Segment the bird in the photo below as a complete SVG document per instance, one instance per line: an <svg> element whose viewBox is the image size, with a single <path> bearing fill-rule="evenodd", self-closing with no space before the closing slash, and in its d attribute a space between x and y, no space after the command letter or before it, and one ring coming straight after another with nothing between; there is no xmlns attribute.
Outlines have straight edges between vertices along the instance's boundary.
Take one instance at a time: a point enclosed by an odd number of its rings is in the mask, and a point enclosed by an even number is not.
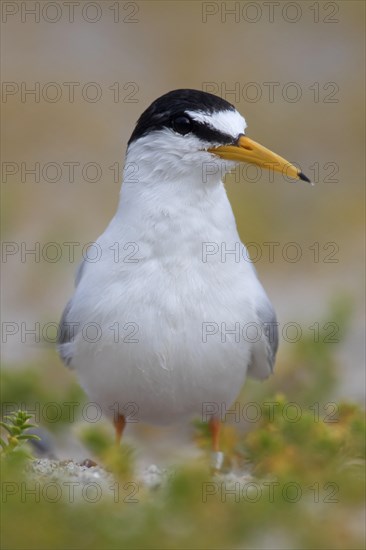
<svg viewBox="0 0 366 550"><path fill-rule="evenodd" d="M213 454L221 464L219 407L223 404L228 408L238 396L247 376L263 380L273 372L278 343L278 325L275 312L240 239L231 205L224 186L224 176L239 163L251 163L307 182L311 182L296 166L246 136L246 120L233 105L221 97L200 90L178 89L169 92L156 99L140 116L128 142L120 198L116 213L105 230L95 243L99 252L98 261L83 259L77 271L74 294L66 305L60 323L58 350L63 362L75 371L84 390L101 411L113 420L118 445L127 422L132 421L161 425L181 422L199 416L209 423ZM235 255L221 253L235 248L240 243L240 262ZM254 335L248 336L245 326L253 329Z"/></svg>

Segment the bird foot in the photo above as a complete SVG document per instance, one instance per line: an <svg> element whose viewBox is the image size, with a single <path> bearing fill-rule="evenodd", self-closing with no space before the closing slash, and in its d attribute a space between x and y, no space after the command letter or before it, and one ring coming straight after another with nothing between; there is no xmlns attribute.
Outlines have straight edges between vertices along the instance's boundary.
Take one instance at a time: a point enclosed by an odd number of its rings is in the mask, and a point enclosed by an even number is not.
<svg viewBox="0 0 366 550"><path fill-rule="evenodd" d="M213 471L214 472L218 472L222 469L224 461L224 453L220 451L213 451L211 455L211 467Z"/></svg>

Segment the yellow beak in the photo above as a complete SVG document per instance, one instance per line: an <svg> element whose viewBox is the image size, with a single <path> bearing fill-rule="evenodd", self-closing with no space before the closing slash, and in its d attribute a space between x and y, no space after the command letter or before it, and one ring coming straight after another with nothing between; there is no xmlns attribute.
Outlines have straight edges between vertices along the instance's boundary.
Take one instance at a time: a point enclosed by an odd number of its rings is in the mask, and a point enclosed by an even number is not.
<svg viewBox="0 0 366 550"><path fill-rule="evenodd" d="M241 135L236 145L226 145L215 148L208 149L208 151L224 159L240 162L252 163L264 168L279 172L286 176L300 179L310 183L310 180L295 166L283 158L244 135Z"/></svg>

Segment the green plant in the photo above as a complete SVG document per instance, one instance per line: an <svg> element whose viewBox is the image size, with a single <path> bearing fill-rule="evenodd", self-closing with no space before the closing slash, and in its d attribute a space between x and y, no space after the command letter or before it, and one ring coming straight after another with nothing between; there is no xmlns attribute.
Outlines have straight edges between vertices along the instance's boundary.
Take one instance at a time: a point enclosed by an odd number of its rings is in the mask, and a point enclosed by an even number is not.
<svg viewBox="0 0 366 550"><path fill-rule="evenodd" d="M28 422L31 417L26 411L20 410L9 415L4 417L4 421L0 422L1 427L8 432L6 441L0 437L0 444L2 448L1 456L6 456L22 447L23 443L32 440L40 440L40 437L34 434L24 433L31 428L36 428L37 426Z"/></svg>

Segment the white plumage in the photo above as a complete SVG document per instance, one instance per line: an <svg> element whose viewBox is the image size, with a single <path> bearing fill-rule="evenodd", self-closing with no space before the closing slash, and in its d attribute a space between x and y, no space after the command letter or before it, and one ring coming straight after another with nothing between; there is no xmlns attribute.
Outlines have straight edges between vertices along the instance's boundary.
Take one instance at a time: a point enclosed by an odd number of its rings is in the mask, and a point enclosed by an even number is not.
<svg viewBox="0 0 366 550"><path fill-rule="evenodd" d="M232 251L240 241L233 213L220 176L236 164L208 151L224 143L201 139L206 128L229 135L234 145L245 131L245 119L231 106L213 111L203 105L201 109L185 108L180 116L188 115L193 125L191 132L180 133L175 128L182 122L173 122L173 128L154 112L153 117L162 127L144 128L129 144L120 201L116 214L97 242L103 254L97 263L83 262L75 292L64 313L60 351L65 362L75 369L90 399L98 403L105 413L112 416L117 404L120 411L126 410L127 403L134 403L136 419L145 422L163 424L202 414L206 403L224 404L228 409L237 396L248 373L258 378L265 378L272 370L277 344L276 319L271 305L246 254L241 254L239 263L233 254L207 253L206 243L213 243ZM250 338L243 329L250 324L257 327L259 336ZM207 165L214 163L218 170L206 170ZM229 333L239 326L241 333ZM69 335L71 323L75 334ZM266 325L271 325L270 338ZM98 331L100 337L91 342Z"/></svg>

